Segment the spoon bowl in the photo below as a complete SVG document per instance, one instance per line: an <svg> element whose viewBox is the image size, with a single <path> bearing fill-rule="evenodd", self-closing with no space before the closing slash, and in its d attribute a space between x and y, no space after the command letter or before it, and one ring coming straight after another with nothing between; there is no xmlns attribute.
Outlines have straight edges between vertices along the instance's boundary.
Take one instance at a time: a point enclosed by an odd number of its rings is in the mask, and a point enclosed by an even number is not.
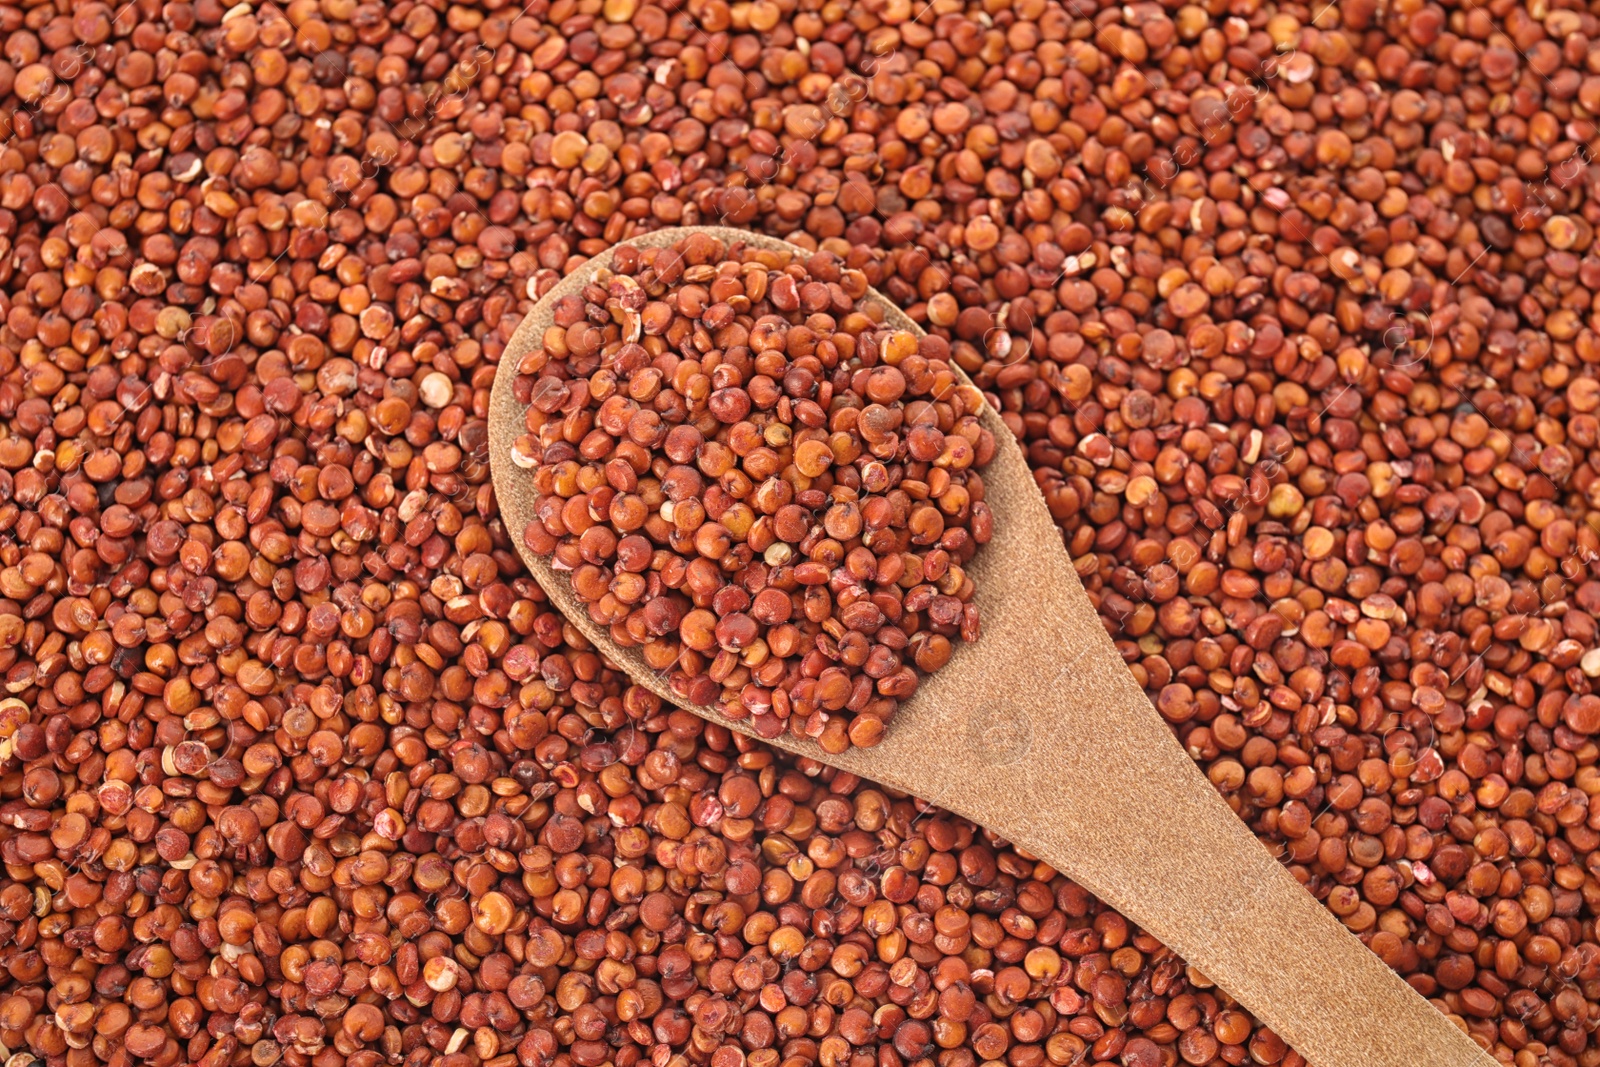
<svg viewBox="0 0 1600 1067"><path fill-rule="evenodd" d="M1162 941L1251 1010L1308 1060L1329 1067L1487 1067L1496 1063L1458 1026L1403 982L1303 888L1241 822L1191 760L1135 682L1088 598L1020 448L996 412L986 405L980 419L996 438L997 454L982 472L995 533L965 568L974 581L983 630L976 643L957 643L952 659L899 708L881 745L832 754L786 733L765 742L922 798L981 824L1080 884ZM523 544L538 499L529 472L513 462L512 445L524 431L525 409L512 390L521 356L540 345L556 300L579 291L611 262L613 248L583 263L537 302L502 354L491 398L489 438L492 476L501 516L524 561L553 604L605 657L664 700L737 732L755 736L749 720L729 720L712 707L686 705L635 648L620 647L593 621L563 575ZM623 242L638 248L666 247L699 230L726 243L809 254L780 240L725 227L664 229ZM905 314L873 290L888 327L923 332Z"/></svg>

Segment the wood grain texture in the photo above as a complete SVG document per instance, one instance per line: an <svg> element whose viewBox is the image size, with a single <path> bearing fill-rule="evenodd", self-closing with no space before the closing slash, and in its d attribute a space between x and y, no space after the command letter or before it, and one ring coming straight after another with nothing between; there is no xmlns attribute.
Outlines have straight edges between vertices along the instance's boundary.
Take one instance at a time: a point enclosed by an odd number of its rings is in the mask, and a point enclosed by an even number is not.
<svg viewBox="0 0 1600 1067"><path fill-rule="evenodd" d="M1001 446L983 473L996 533L966 569L975 579L983 629L976 645L958 644L953 658L899 711L883 745L834 757L789 737L768 742L929 800L980 823L1054 866L1155 936L1235 997L1317 1067L1489 1067L1496 1062L1467 1037L1463 1028L1420 997L1303 889L1234 814L1192 762L1126 669L1083 589L1017 444L993 410L981 416ZM540 342L554 299L579 289L611 258L608 251L575 270L532 310L502 356L490 406L491 471L502 516L530 571L563 614L634 680L676 704L664 679L645 666L637 651L616 647L570 591L568 580L522 546L522 532L535 515L530 476L509 455L525 424L511 387L521 355ZM791 247L778 240L736 230L704 227L719 239L770 248ZM628 240L635 247L660 247L688 235L687 229L671 229ZM874 292L895 328L918 329L905 315ZM693 712L746 734L750 728L702 706Z"/></svg>

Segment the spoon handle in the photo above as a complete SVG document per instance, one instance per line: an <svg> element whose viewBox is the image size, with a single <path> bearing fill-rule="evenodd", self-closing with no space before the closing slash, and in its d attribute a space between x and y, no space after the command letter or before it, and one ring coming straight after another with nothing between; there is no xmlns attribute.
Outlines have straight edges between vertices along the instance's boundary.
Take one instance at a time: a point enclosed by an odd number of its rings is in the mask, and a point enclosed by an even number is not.
<svg viewBox="0 0 1600 1067"><path fill-rule="evenodd" d="M929 676L878 748L844 753L837 762L971 818L1044 860L1135 921L1249 1008L1304 1057L1322 1067L1483 1067L1495 1064L1455 1020L1430 1005L1318 902L1254 836L1190 759L1127 668L1091 604L1032 481L996 477L989 480L994 510L1006 518L1003 548L978 554L979 590L991 593L997 610L984 609L982 638L945 671ZM995 461L997 469L1024 461L1008 434Z"/></svg>
<svg viewBox="0 0 1600 1067"><path fill-rule="evenodd" d="M996 696L995 710L1010 702L1016 719L970 723L963 736L928 737L922 770L929 779L919 794L969 816L1065 873L1143 927L1245 1005L1312 1063L1332 1067L1487 1067L1495 1062L1454 1021L1424 1000L1309 894L1251 833L1181 750L1124 667L1111 657L1088 654L1062 671L1041 661L1042 671L1017 678Z"/></svg>

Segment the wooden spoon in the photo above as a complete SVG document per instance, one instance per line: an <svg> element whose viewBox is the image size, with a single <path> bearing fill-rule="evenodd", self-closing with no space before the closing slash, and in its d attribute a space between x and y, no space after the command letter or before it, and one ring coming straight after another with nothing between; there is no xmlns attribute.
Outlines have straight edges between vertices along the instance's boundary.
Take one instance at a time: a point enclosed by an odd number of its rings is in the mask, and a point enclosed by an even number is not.
<svg viewBox="0 0 1600 1067"><path fill-rule="evenodd" d="M991 829L1068 876L1166 944L1251 1010L1308 1060L1323 1067L1490 1067L1495 1064L1454 1020L1426 1002L1318 903L1256 839L1196 767L1132 677L1088 599L1020 449L995 411L981 415L1000 447L982 476L995 517L994 537L967 567L975 582L984 630L976 644L966 644L900 708L882 745L833 756L787 735L767 742L930 801ZM536 516L530 473L513 462L510 449L526 425L512 386L521 356L540 344L556 299L580 291L611 258L609 249L572 272L533 308L502 354L492 394L489 435L492 475L501 515L527 566L557 608L613 663L672 704L684 706L635 650L616 646L572 594L566 577L523 546L522 532ZM639 248L668 246L698 229L728 243L805 252L777 239L721 227L663 229L625 242ZM746 735L751 727L700 705L686 709ZM874 291L892 327L921 332L903 313Z"/></svg>

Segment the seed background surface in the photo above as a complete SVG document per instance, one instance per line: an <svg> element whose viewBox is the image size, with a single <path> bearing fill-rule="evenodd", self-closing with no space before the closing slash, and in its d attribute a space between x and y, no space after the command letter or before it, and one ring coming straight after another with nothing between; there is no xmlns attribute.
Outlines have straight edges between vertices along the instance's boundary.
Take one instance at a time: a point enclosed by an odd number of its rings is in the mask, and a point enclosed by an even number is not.
<svg viewBox="0 0 1600 1067"><path fill-rule="evenodd" d="M1597 640L1597 133L1600 15L1582 3L1151 3L784 0L490 4L136 2L0 6L0 863L0 1044L53 1064L129 1063L727 1067L1299 1063L1296 1054L1158 944L1059 876L958 818L706 726L610 672L522 572L488 486L486 405L499 354L530 303L578 259L657 226L729 223L828 250L942 339L1017 434L1087 587L1135 675L1239 816L1382 958L1507 1063L1593 1066L1600 995Z"/></svg>

